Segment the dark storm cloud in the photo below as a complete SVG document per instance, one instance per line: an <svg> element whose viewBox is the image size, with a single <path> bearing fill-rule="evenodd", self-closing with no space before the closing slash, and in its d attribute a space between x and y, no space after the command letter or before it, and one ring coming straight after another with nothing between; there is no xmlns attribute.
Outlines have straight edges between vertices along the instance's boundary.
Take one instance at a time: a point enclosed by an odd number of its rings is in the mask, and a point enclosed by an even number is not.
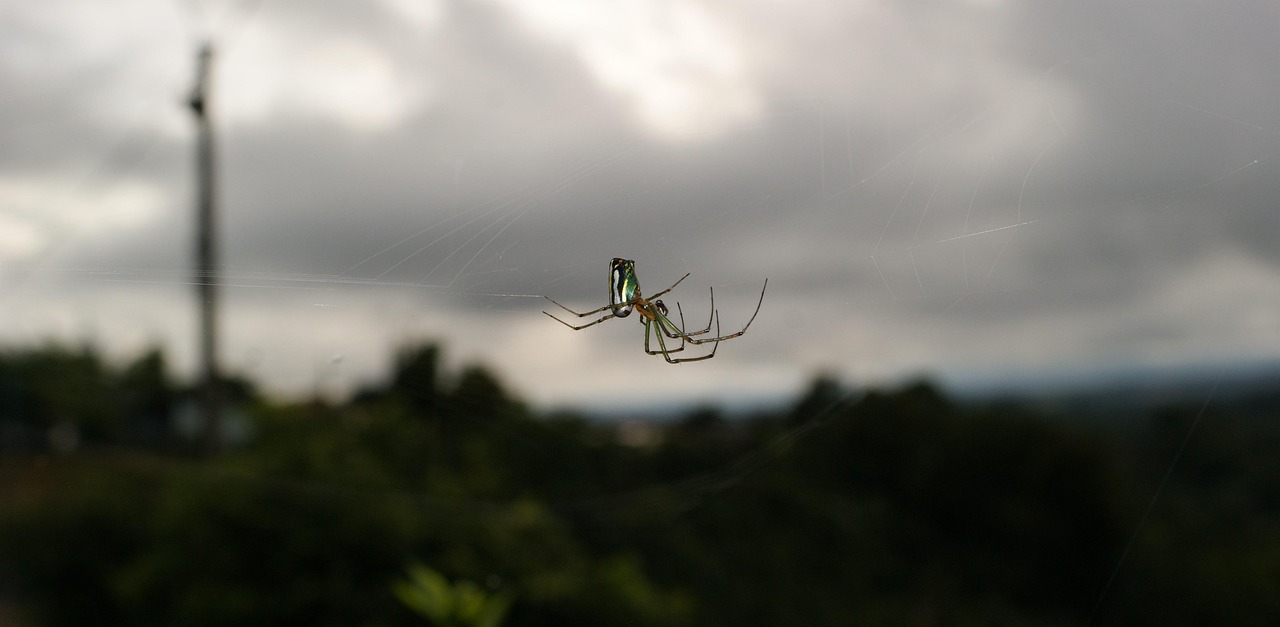
<svg viewBox="0 0 1280 627"><path fill-rule="evenodd" d="M721 124L674 134L656 127L645 101L665 84L617 85L600 72L670 42L646 40L621 52L557 31L500 2L457 2L417 25L383 3L267 3L247 20L221 20L229 36L217 80L224 260L233 284L229 303L307 317L319 332L378 338L386 320L326 319L312 301L362 312L391 296L461 314L447 328L462 342L543 347L545 329L527 324L546 293L589 309L603 304L604 266L613 255L637 259L649 293L693 271L677 295L701 313L711 285L728 324L739 322L766 275L770 286L756 341L717 357L716 363L782 367L857 363L873 369L944 368L970 359L1054 362L1055 356L1176 351L1179 342L1222 323L1229 303L1188 306L1186 281L1218 280L1224 300L1239 292L1236 256L1279 266L1280 74L1273 71L1280 9L1271 4L943 3L828 4L786 9L730 2L662 5L663 10L701 8L731 31L730 77L692 81L692 99L737 98L746 103ZM76 97L78 81L68 78L36 96L5 99L7 125L0 160L11 177L64 176L106 163L100 177L147 180L164 195L164 209L149 221L77 239L63 265L133 271L182 283L190 230L190 131L181 100L189 86L190 50L168 43L183 63L157 71L143 111L168 111L134 134L120 117L125 70L103 69L101 97ZM352 86L384 69L393 77L384 102L344 105L345 87L263 74L264 67L306 72L311 55L334 50L352 51ZM584 361L636 349L632 331L554 338ZM528 374L549 356L504 348L502 359ZM499 330L478 315L517 311ZM134 163L111 156L145 144ZM323 291L324 298L294 300L296 290ZM0 77L13 76L15 65L0 63ZM253 90L278 90L251 103Z"/></svg>
<svg viewBox="0 0 1280 627"><path fill-rule="evenodd" d="M1277 149L1280 132L1280 75L1268 69L1278 50L1271 26L1280 22L1280 9L1270 4L1251 3L1162 5L1158 7L1105 3L1020 5L1013 13L1017 19L998 32L1011 62L1031 67L1054 66L1046 77L1064 81L1080 103L1081 114L1065 125L1060 142L1036 166L1024 216L1043 221L1017 230L995 271L1024 278L1013 285L1036 291L1037 299L1022 302L1037 309L1088 308L1117 301L1149 299L1166 278L1180 274L1214 256L1245 248L1266 253L1274 262L1279 221L1275 220ZM1029 165L1025 159L983 178L984 197L1000 202L1021 194ZM1016 316L1021 308L1011 305L1002 315Z"/></svg>
<svg viewBox="0 0 1280 627"><path fill-rule="evenodd" d="M1088 104L1087 123L1076 129L1077 163L1044 173L1060 181L1064 193L1092 194L1100 207L1107 208L1123 203L1161 203L1179 199L1183 191L1211 181L1274 153L1280 133L1280 108L1275 97L1280 91L1280 75L1268 69L1278 50L1272 27L1280 21L1280 5L1252 2L1162 4L1158 6L1087 2L1025 7L1016 26L1004 31L1013 51L1025 58L1060 58L1063 62L1054 73L1066 77Z"/></svg>
<svg viewBox="0 0 1280 627"><path fill-rule="evenodd" d="M227 254L247 267L302 268L338 273L402 237L406 232L521 193L536 194L539 188L590 168L590 151L608 155L589 144L620 135L605 98L563 53L532 44L489 6L461 2L450 10L447 27L408 42L402 33L397 47L417 75L403 76L437 85L429 103L391 130L375 132L343 126L305 111L283 111L271 119L218 127ZM340 3L286 19L290 29L364 29L363 36L374 41L390 26L383 15L363 11L349 16ZM162 238L180 229L187 216L174 211L142 237ZM215 86L225 99L238 88L229 62ZM148 265L132 240L119 247L133 265ZM187 155L165 149L165 155L187 161ZM85 110L65 117L75 120L89 116ZM156 257L152 265L170 261Z"/></svg>

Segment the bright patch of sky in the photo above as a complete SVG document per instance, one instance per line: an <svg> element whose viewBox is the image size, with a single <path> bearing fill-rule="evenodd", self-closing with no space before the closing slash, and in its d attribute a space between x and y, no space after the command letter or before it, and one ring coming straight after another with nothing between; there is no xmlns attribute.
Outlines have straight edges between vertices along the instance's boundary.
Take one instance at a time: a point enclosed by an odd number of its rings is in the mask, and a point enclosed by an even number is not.
<svg viewBox="0 0 1280 627"><path fill-rule="evenodd" d="M519 0L494 0L519 15L533 31L555 43L569 48L605 87L629 101L636 118L653 133L667 139L713 136L753 120L761 111L760 95L753 81L747 44L732 28L732 22L718 15L711 6L697 2L674 0L553 0L542 2L523 2Z"/></svg>
<svg viewBox="0 0 1280 627"><path fill-rule="evenodd" d="M0 219L4 220L3 234L0 238L0 254L13 258L28 256L42 250L55 240L69 232L88 238L114 234L123 229L135 228L150 223L160 214L164 205L165 195L152 184L142 181L120 181L106 187L83 186L72 180L50 180L0 177Z"/></svg>
<svg viewBox="0 0 1280 627"><path fill-rule="evenodd" d="M235 76L234 87L225 90L222 102L232 123L260 124L264 120L285 117L297 120L315 116L358 132L378 132L393 127L421 105L425 92L419 85L405 76L388 56L374 44L353 38L312 39L300 40L282 34L275 38L255 38L235 53L237 62L223 66L222 76Z"/></svg>

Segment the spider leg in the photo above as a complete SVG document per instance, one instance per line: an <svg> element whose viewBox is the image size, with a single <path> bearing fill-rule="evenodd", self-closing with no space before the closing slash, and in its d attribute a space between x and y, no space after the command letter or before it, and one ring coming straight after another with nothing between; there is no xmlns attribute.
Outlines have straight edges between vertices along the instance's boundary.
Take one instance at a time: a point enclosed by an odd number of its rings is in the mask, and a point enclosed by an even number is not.
<svg viewBox="0 0 1280 627"><path fill-rule="evenodd" d="M644 349L647 354L652 355L663 355L665 360L670 361L669 353L683 351L684 349L684 343L682 342L680 347L675 349L667 349L660 333L656 331L651 331L651 325L658 323L647 318L642 318L641 321L644 327L645 337ZM650 345L650 337L651 333L658 338L659 350L651 350Z"/></svg>
<svg viewBox="0 0 1280 627"><path fill-rule="evenodd" d="M614 305L608 305L583 313L579 313L548 297L544 296L547 300L578 317L586 317L603 312L612 308Z"/></svg>
<svg viewBox="0 0 1280 627"><path fill-rule="evenodd" d="M767 287L767 280L766 278L756 308L751 317L741 330L732 334L723 336L719 336L719 326L717 320L717 337L705 338L693 338L685 336L685 340L694 344L701 344L711 342L717 342L742 336L747 330L758 314L762 304L764 294Z"/></svg>
<svg viewBox="0 0 1280 627"><path fill-rule="evenodd" d="M679 302L677 302L677 308L681 321L680 328L681 332L679 335L682 340L692 336L701 335L708 333L717 313L714 307L714 298L712 295L712 302L711 313L708 320L708 325L702 330L691 332L686 331L687 328L681 307Z"/></svg>
<svg viewBox="0 0 1280 627"><path fill-rule="evenodd" d="M706 328L698 331L690 332L684 331L687 327L680 303L677 302L677 308L679 316L681 322L678 326L666 316L662 314L660 322L659 328L668 338L673 339L686 340L694 336L701 335L708 333L710 329L716 313L713 309Z"/></svg>
<svg viewBox="0 0 1280 627"><path fill-rule="evenodd" d="M663 327L663 321L670 325L670 321L658 311L653 311L654 316L652 319L644 314L650 310L646 309L641 312L641 321L645 328L645 340L644 349L647 354L653 355L662 354L665 356L670 353L683 351L685 346L684 339L668 334ZM666 349L665 344L661 337L662 333L666 333L673 339L681 339L681 343L679 347L674 349ZM650 324L657 326L659 330L653 331L653 335L658 336L660 350L654 351L650 349Z"/></svg>
<svg viewBox="0 0 1280 627"><path fill-rule="evenodd" d="M674 338L687 339L693 336L703 335L709 332L716 315L714 303L714 290L711 288L711 313L709 317L708 324L704 329L692 332L687 332L681 307L679 302L677 302L677 308L681 319L680 332L674 335L668 334L668 336Z"/></svg>
<svg viewBox="0 0 1280 627"><path fill-rule="evenodd" d="M665 346L665 341L661 330L653 331L650 329L651 325L656 324L661 328L661 324L656 318L651 321L646 317L644 324L645 328L646 352L653 354L661 353L665 360L669 363L679 363L683 359L674 359L670 356L670 352ZM651 332L656 337L659 345L659 351L655 352L649 351L649 339ZM683 342L681 348L683 350Z"/></svg>
<svg viewBox="0 0 1280 627"><path fill-rule="evenodd" d="M616 314L610 314L602 317L592 322L578 326L573 325L543 310L544 314L562 324L574 330L581 330L587 328L616 317Z"/></svg>
<svg viewBox="0 0 1280 627"><path fill-rule="evenodd" d="M648 296L648 300L655 300L659 297L671 291L690 275L692 273L687 273L679 279L673 284L669 287L649 297Z"/></svg>
<svg viewBox="0 0 1280 627"><path fill-rule="evenodd" d="M710 353L696 357L682 358L673 359L669 355L663 354L666 361L673 364L686 362L706 360L714 357L718 348L718 341L713 344L713 348ZM659 338L659 342L660 346L664 343L660 334L657 334ZM719 332L719 326L717 321L717 335Z"/></svg>

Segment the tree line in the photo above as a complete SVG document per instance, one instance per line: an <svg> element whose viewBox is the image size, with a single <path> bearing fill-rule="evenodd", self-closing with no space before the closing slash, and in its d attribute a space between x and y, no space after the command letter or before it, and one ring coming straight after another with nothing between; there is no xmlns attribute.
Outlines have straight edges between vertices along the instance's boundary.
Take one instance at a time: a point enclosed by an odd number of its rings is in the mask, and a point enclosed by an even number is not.
<svg viewBox="0 0 1280 627"><path fill-rule="evenodd" d="M435 343L402 349L390 378L339 402L264 399L245 379L229 382L252 436L214 456L199 455L170 428L190 391L174 384L158 351L114 367L87 348L9 351L0 361L0 608L11 606L31 625L386 625L465 624L542 625L1159 624L1274 624L1280 617L1280 441L1275 394L1200 407L1175 404L1104 422L1021 403L960 403L926 380L886 390L857 390L820 376L786 409L729 417L708 406L664 422L623 423L531 408L481 365L449 372ZM57 448L55 433L73 424L77 446Z"/></svg>

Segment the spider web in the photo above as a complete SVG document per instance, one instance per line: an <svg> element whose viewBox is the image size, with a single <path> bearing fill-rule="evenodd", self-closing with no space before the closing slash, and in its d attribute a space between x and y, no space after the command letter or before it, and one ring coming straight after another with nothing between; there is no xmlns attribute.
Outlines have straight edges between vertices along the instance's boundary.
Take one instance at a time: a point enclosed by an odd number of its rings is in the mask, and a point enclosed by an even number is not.
<svg viewBox="0 0 1280 627"><path fill-rule="evenodd" d="M1030 369L1051 375L1124 366L1223 358L1274 358L1256 339L1277 328L1258 313L1260 285L1275 286L1274 249L1247 232L1267 232L1280 126L1274 112L1228 98L1204 78L1136 97L1117 86L1136 77L1168 78L1155 59L1168 41L1093 56L1072 45L1008 62L965 49L975 74L965 88L912 92L891 82L819 75L763 93L754 113L726 126L661 135L637 121L636 104L597 87L600 76L576 69L562 95L501 89L508 75L464 93L489 97L466 111L444 97L431 102L450 124L406 117L390 128L355 128L316 138L314 128L254 126L226 133L228 366L278 381L285 392L342 395L376 374L394 346L413 339L440 338L457 361L481 360L540 406L656 407L707 402L746 405L795 393L812 372L826 370L867 385L932 372L950 384L981 387ZM8 284L6 306L29 337L49 332L17 309L28 288L102 314L104 322L72 320L63 333L117 325L140 308L150 313L124 332L126 352L157 333L180 347L189 272L107 246L104 252L36 262L46 276ZM708 314L710 286L727 333L746 322L763 279L770 285L758 321L708 362L674 367L641 352L641 327L623 319L574 334L539 315L546 295L584 311L605 304L606 262L613 257L635 258L642 286L651 292L693 273L672 295L692 321ZM764 449L664 490L563 506L607 510L621 503L681 514L768 464L776 452L824 424L820 412ZM180 204L178 174L158 163L179 154L177 139L151 130L124 139L85 180L141 175L159 178ZM528 56L532 89L573 63L563 47L494 18L497 10L479 15L515 57ZM261 2L227 60L226 81L251 62L285 9ZM459 69L429 67L447 78L497 71L475 60L476 50L454 41ZM401 70L420 67L423 49L405 37L386 51ZM82 298L66 297L67 277L91 290ZM64 248L93 248L77 231ZM1169 311L1187 312L1184 322L1165 323ZM252 141L265 133L278 149Z"/></svg>
<svg viewBox="0 0 1280 627"><path fill-rule="evenodd" d="M1087 116L1079 86L1100 91L1125 70L1128 59L1095 59L1068 50L1045 62L1002 73L980 67L972 88L943 91L935 104L891 108L901 93L873 97L854 78L810 81L756 103L757 114L732 126L656 137L624 102L602 110L592 75L577 75L570 94L596 97L565 110L553 94L530 98L527 117L514 126L504 118L508 106L459 113L436 101L421 104L462 128L440 143L445 126L406 116L402 141L384 140L386 157L351 165L348 135L328 141L287 133L271 138L275 146L303 145L324 156L307 163L295 148L265 154L272 163L298 162L305 178L271 182L290 167L259 167L228 98L226 285L228 305L261 320L290 318L304 351L268 347L274 331L229 338L228 363L281 383L289 393L309 392L314 368L344 354L350 371L327 378L337 395L371 372L390 346L413 337L444 336L462 359L484 359L541 403L645 404L654 400L621 374L607 378L602 364L626 355L666 398L686 402L732 400L745 385L777 395L798 388L808 371L828 368L871 383L931 372L962 384L1028 369L1086 368L1100 359L1118 361L1107 329L1089 331L1088 342L1060 342L1052 358L1019 347L1047 341L1054 326L1097 322L1064 306L1076 298L1104 303L1137 327L1152 307L1111 297L1119 285L1086 286L1090 274L1110 273L1143 290L1167 281L1147 268L1178 266L1175 241L1230 228L1232 208L1216 215L1202 209L1258 188L1274 155L1276 130L1187 93L1147 100L1123 114L1155 118L1152 128L1132 131L1137 142L1179 125L1195 125L1224 145L1197 172L1156 152L1157 163L1140 160L1129 182L1111 167L1085 168L1089 142L1108 129ZM693 272L675 296L692 311L709 306L702 289L715 287L725 327L746 319L754 287L767 277L774 286L756 330L694 373L670 371L638 352L640 328L616 322L577 336L551 333L534 314L548 295L588 310L604 303L604 263L614 255L636 259L642 284L651 291ZM223 82L235 94L235 72L281 51L263 47L285 10L253 2L251 16L232 32ZM75 261L58 269L88 274L98 284L176 286L187 281L185 268ZM487 16L490 28L561 72L574 62L544 52L556 44ZM133 159L153 174L157 160L179 154L165 145L151 154L144 141ZM387 48L402 70L413 71L419 46ZM1208 341L1176 349L1199 357L1216 351ZM1109 269L1091 262L1087 249L1120 262ZM1139 362L1168 360L1144 345ZM572 382L582 370L596 373L587 386ZM262 355L301 354L289 364ZM453 56L474 52L450 43Z"/></svg>

